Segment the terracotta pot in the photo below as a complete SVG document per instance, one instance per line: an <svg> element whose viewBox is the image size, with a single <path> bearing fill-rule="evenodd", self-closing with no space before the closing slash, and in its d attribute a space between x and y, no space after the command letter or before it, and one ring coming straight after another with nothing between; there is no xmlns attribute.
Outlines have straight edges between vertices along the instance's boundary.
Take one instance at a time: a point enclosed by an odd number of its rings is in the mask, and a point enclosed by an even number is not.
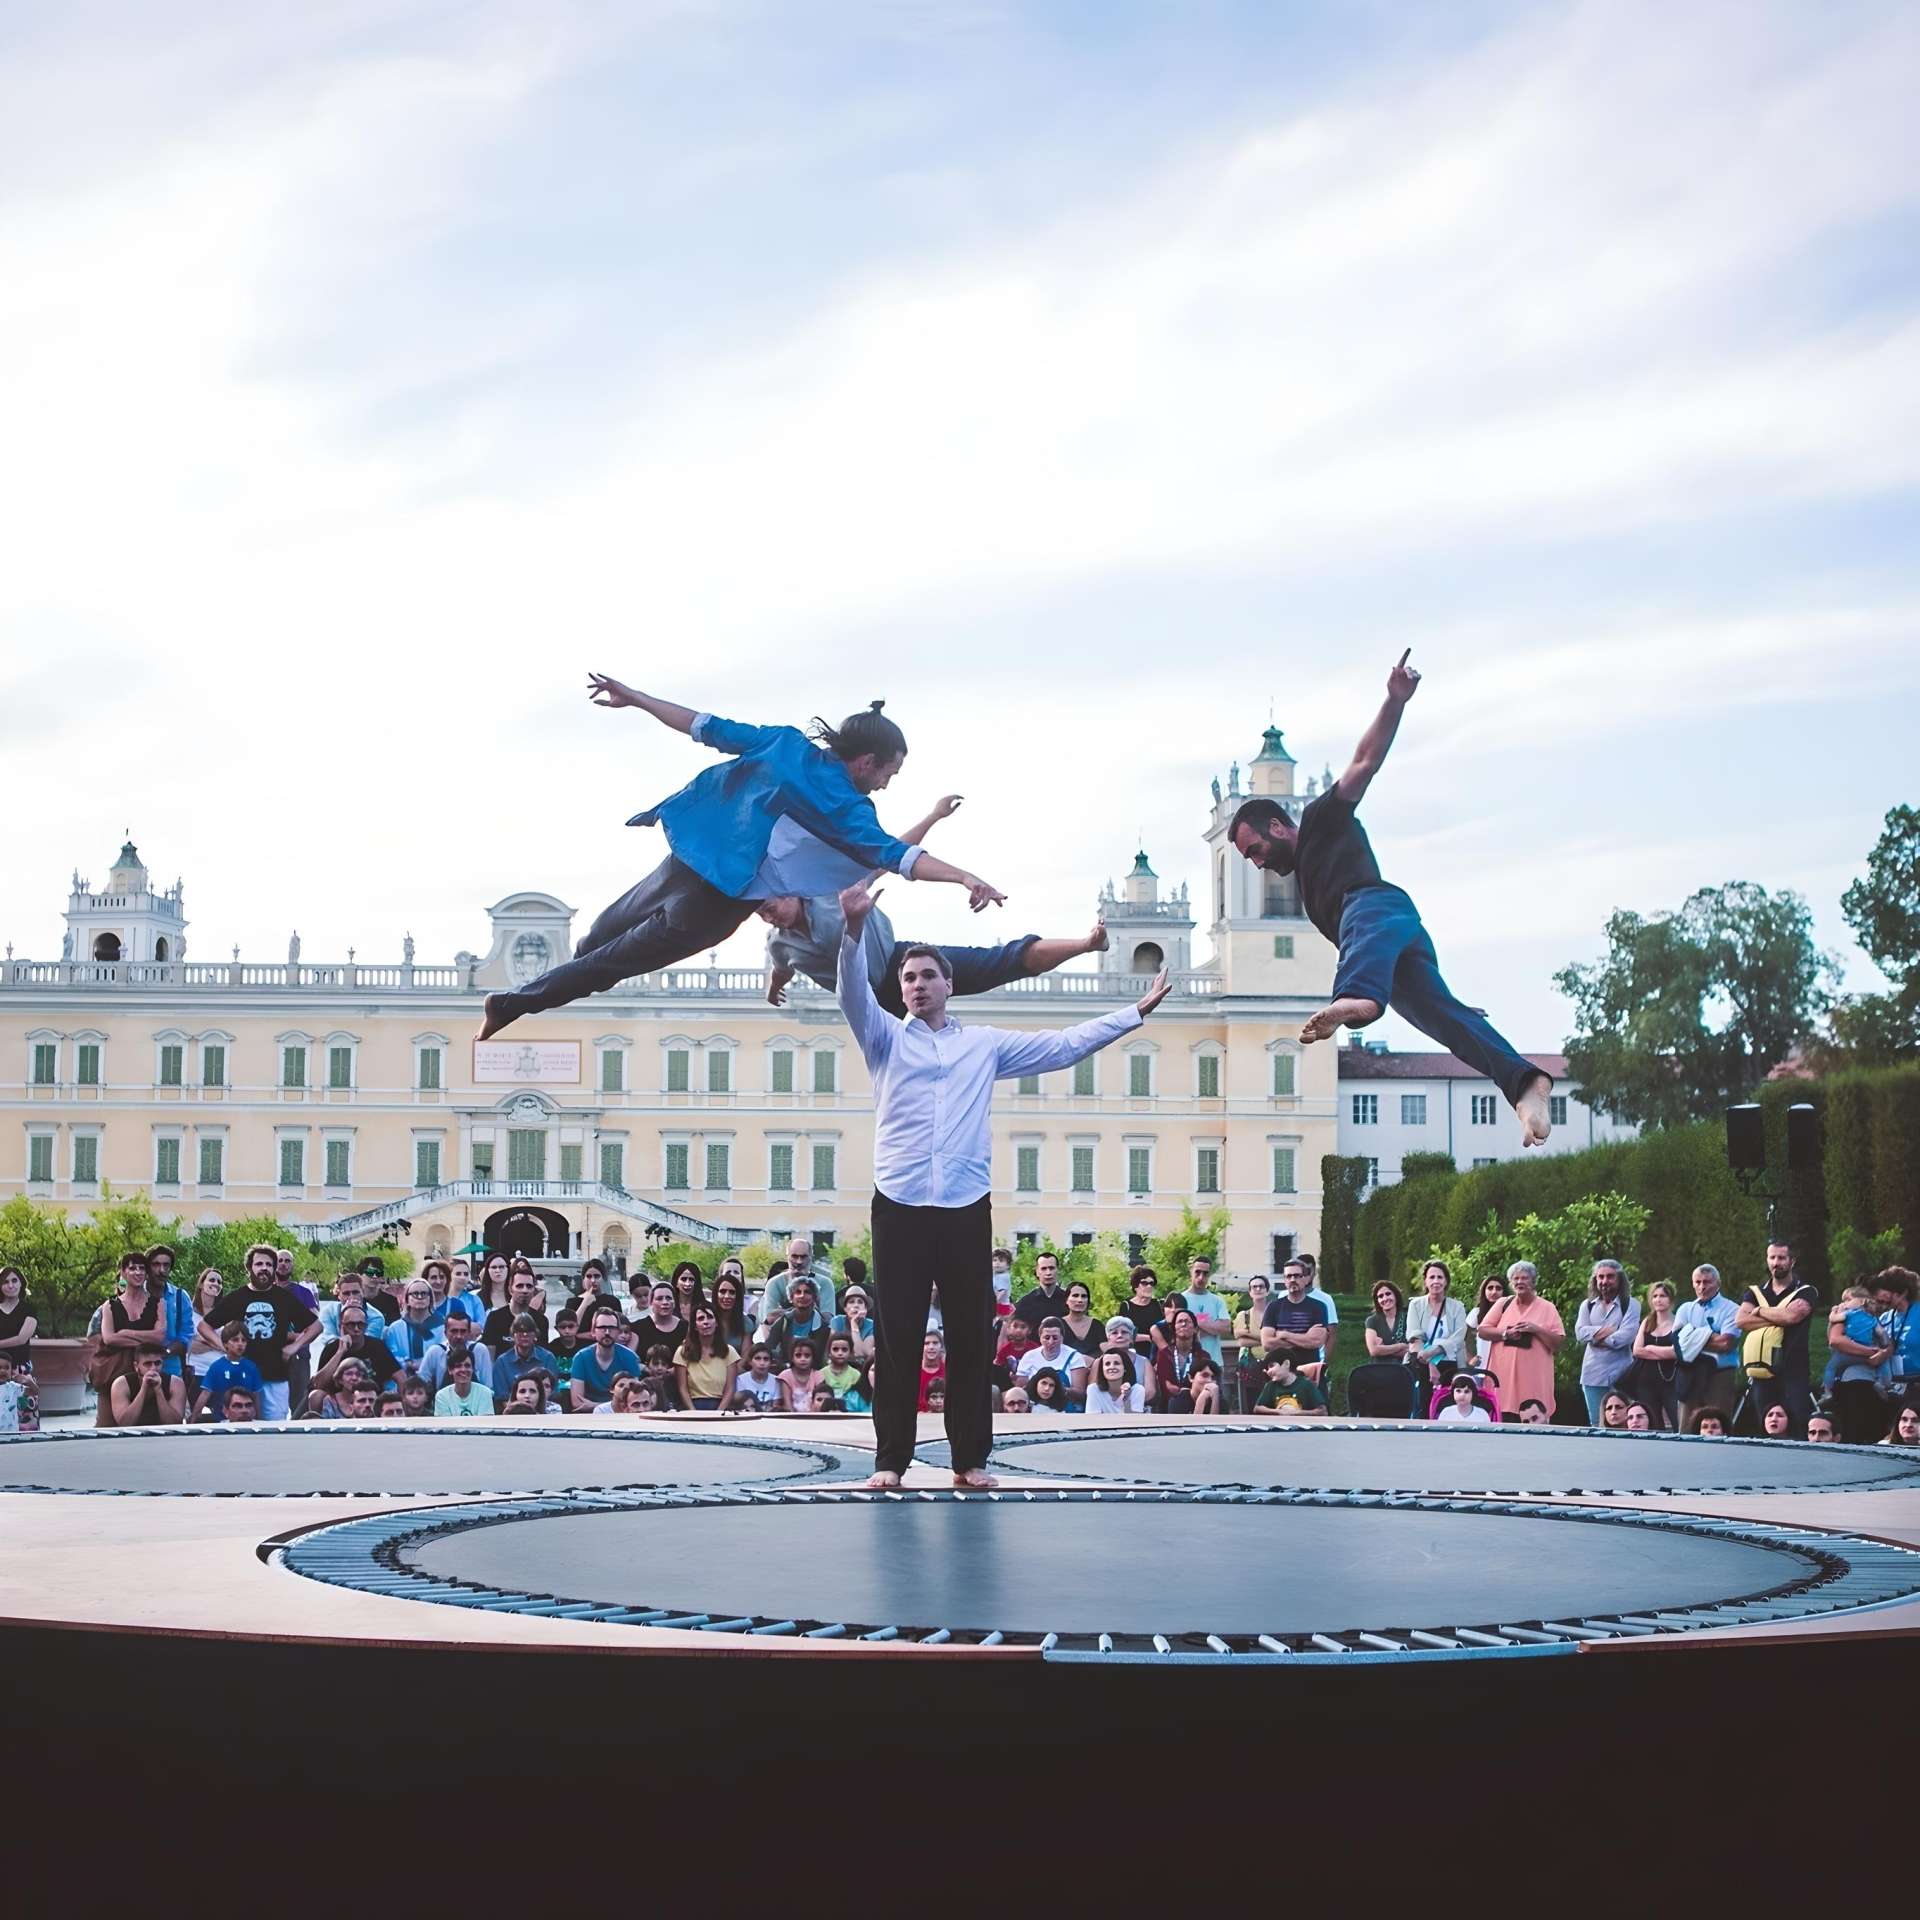
<svg viewBox="0 0 1920 1920"><path fill-rule="evenodd" d="M35 1338L32 1351L32 1362L42 1414L79 1412L86 1407L90 1391L86 1378L86 1342L81 1339L53 1339Z"/></svg>

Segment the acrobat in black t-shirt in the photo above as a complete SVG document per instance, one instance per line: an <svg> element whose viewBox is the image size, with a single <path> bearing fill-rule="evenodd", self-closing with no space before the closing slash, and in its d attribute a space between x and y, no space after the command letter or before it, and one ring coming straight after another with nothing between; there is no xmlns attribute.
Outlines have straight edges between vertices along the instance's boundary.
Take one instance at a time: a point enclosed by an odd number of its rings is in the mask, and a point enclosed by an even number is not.
<svg viewBox="0 0 1920 1920"><path fill-rule="evenodd" d="M1341 796L1336 785L1308 803L1296 828L1296 870L1302 901L1308 918L1328 940L1338 947L1342 913L1349 894L1363 887L1385 885L1364 827L1358 822L1354 805Z"/></svg>

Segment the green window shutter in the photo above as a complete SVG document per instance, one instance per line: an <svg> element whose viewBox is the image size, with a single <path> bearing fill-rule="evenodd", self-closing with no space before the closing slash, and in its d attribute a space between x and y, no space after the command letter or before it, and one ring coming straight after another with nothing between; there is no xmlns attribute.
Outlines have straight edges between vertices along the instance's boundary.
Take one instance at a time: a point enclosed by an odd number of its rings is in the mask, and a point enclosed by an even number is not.
<svg viewBox="0 0 1920 1920"><path fill-rule="evenodd" d="M1040 1191L1040 1148L1036 1145L1021 1145L1016 1150L1016 1189L1021 1192L1034 1193Z"/></svg>
<svg viewBox="0 0 1920 1920"><path fill-rule="evenodd" d="M440 1184L440 1142L431 1140L420 1140L415 1142L415 1187L422 1190L434 1188Z"/></svg>
<svg viewBox="0 0 1920 1920"><path fill-rule="evenodd" d="M352 1086L353 1049L348 1046L334 1046L329 1049L329 1087L333 1089L346 1089Z"/></svg>
<svg viewBox="0 0 1920 1920"><path fill-rule="evenodd" d="M76 1183L92 1184L98 1180L98 1139L94 1136L79 1136L74 1139L73 1178Z"/></svg>
<svg viewBox="0 0 1920 1920"><path fill-rule="evenodd" d="M1568 1124L1568 1102L1566 1096L1549 1095L1550 1124L1554 1126L1564 1126Z"/></svg>
<svg viewBox="0 0 1920 1920"><path fill-rule="evenodd" d="M442 1090L442 1051L438 1048L422 1048L419 1053L419 1085L421 1090Z"/></svg>
<svg viewBox="0 0 1920 1920"><path fill-rule="evenodd" d="M1097 1093L1096 1076L1096 1064L1091 1056L1076 1063L1074 1070L1073 1092L1076 1097L1092 1097Z"/></svg>
<svg viewBox="0 0 1920 1920"><path fill-rule="evenodd" d="M583 1146L579 1144L562 1144L559 1149L559 1179L564 1182L579 1182L583 1176Z"/></svg>
<svg viewBox="0 0 1920 1920"><path fill-rule="evenodd" d="M813 1054L813 1091L817 1094L833 1094L837 1089L837 1055L829 1050L819 1050Z"/></svg>
<svg viewBox="0 0 1920 1920"><path fill-rule="evenodd" d="M1273 946L1275 959L1290 960L1294 958L1294 937L1290 935L1274 936Z"/></svg>
<svg viewBox="0 0 1920 1920"><path fill-rule="evenodd" d="M33 1083L37 1085L54 1085L56 1080L57 1045L53 1043L35 1043L33 1050Z"/></svg>
<svg viewBox="0 0 1920 1920"><path fill-rule="evenodd" d="M1016 1082L1016 1091L1023 1095L1037 1095L1040 1091L1039 1075L1035 1074L1019 1075Z"/></svg>
<svg viewBox="0 0 1920 1920"><path fill-rule="evenodd" d="M794 1184L794 1149L791 1144L777 1143L770 1146L769 1167L769 1188L775 1191L792 1191Z"/></svg>
<svg viewBox="0 0 1920 1920"><path fill-rule="evenodd" d="M210 1044L203 1047L203 1068L202 1085L212 1087L225 1086L226 1070L225 1046L217 1044Z"/></svg>
<svg viewBox="0 0 1920 1920"><path fill-rule="evenodd" d="M78 1084L98 1086L101 1082L101 1049L97 1043L81 1043L77 1049L76 1080Z"/></svg>
<svg viewBox="0 0 1920 1920"><path fill-rule="evenodd" d="M330 1187L347 1187L350 1183L350 1143L342 1140L330 1140L325 1143L325 1184Z"/></svg>
<svg viewBox="0 0 1920 1920"><path fill-rule="evenodd" d="M475 1142L472 1147L472 1176L477 1180L490 1180L494 1170L494 1144L490 1142Z"/></svg>
<svg viewBox="0 0 1920 1920"><path fill-rule="evenodd" d="M624 1065L625 1054L621 1049L609 1048L600 1053L600 1091L609 1093L624 1091L625 1084Z"/></svg>
<svg viewBox="0 0 1920 1920"><path fill-rule="evenodd" d="M667 1056L666 1090L671 1093L686 1093L689 1089L689 1054L683 1050L670 1050Z"/></svg>
<svg viewBox="0 0 1920 1920"><path fill-rule="evenodd" d="M223 1184L224 1141L219 1138L202 1138L199 1143L199 1184L203 1186L218 1186Z"/></svg>
<svg viewBox="0 0 1920 1920"><path fill-rule="evenodd" d="M616 1191L624 1190L624 1151L621 1143L603 1142L600 1146L599 1163L601 1184Z"/></svg>
<svg viewBox="0 0 1920 1920"><path fill-rule="evenodd" d="M730 1150L726 1143L707 1143L705 1157L705 1187L710 1190L726 1190L730 1185Z"/></svg>
<svg viewBox="0 0 1920 1920"><path fill-rule="evenodd" d="M288 1046L283 1049L283 1067L282 1086L288 1088L303 1088L306 1083L306 1050L304 1046Z"/></svg>
<svg viewBox="0 0 1920 1920"><path fill-rule="evenodd" d="M1275 1147L1273 1151L1273 1190L1277 1193L1290 1193L1296 1191L1295 1174L1295 1149L1288 1147Z"/></svg>
<svg viewBox="0 0 1920 1920"><path fill-rule="evenodd" d="M812 1185L815 1190L833 1191L836 1186L836 1148L834 1143L815 1142L812 1151Z"/></svg>
<svg viewBox="0 0 1920 1920"><path fill-rule="evenodd" d="M47 1184L53 1181L54 1153L54 1141L51 1135L36 1135L29 1138L29 1181L38 1184Z"/></svg>
<svg viewBox="0 0 1920 1920"><path fill-rule="evenodd" d="M1220 1058L1216 1055L1200 1055L1197 1060L1197 1094L1203 1098L1218 1098L1220 1091Z"/></svg>
<svg viewBox="0 0 1920 1920"><path fill-rule="evenodd" d="M1196 1176L1196 1190L1203 1193L1219 1193L1219 1150L1214 1148L1200 1148L1197 1153Z"/></svg>
<svg viewBox="0 0 1920 1920"><path fill-rule="evenodd" d="M539 1180L545 1177L546 1133L538 1129L511 1129L508 1135L508 1179L513 1180Z"/></svg>
<svg viewBox="0 0 1920 1920"><path fill-rule="evenodd" d="M161 1046L159 1060L159 1085L169 1087L180 1087L183 1083L184 1047L175 1043Z"/></svg>
<svg viewBox="0 0 1920 1920"><path fill-rule="evenodd" d="M1151 1092L1151 1078L1152 1060L1150 1055L1135 1054L1128 1057L1129 1096L1136 1098L1150 1097Z"/></svg>
<svg viewBox="0 0 1920 1920"><path fill-rule="evenodd" d="M1128 1151L1129 1191L1135 1193L1147 1193L1151 1187L1150 1161L1152 1152L1146 1147L1130 1147Z"/></svg>
<svg viewBox="0 0 1920 1920"><path fill-rule="evenodd" d="M670 1190L687 1190L690 1185L690 1149L686 1143L668 1144L665 1149L665 1187Z"/></svg>
<svg viewBox="0 0 1920 1920"><path fill-rule="evenodd" d="M157 1185L178 1185L180 1181L180 1141L176 1138L160 1138L156 1143L155 1181Z"/></svg>
<svg viewBox="0 0 1920 1920"><path fill-rule="evenodd" d="M707 1089L709 1093L726 1093L731 1091L731 1054L722 1048L708 1051L707 1060Z"/></svg>
<svg viewBox="0 0 1920 1920"><path fill-rule="evenodd" d="M304 1143L297 1139L281 1140L279 1156L279 1184L283 1187L296 1187L304 1185Z"/></svg>
<svg viewBox="0 0 1920 1920"><path fill-rule="evenodd" d="M791 1094L794 1090L794 1054L790 1051L780 1050L772 1053L770 1090L776 1093Z"/></svg>
<svg viewBox="0 0 1920 1920"><path fill-rule="evenodd" d="M1075 1145L1071 1152L1072 1190L1076 1192L1092 1192L1094 1188L1094 1161L1095 1151L1092 1146Z"/></svg>
<svg viewBox="0 0 1920 1920"><path fill-rule="evenodd" d="M1276 1053L1273 1057L1273 1093L1275 1097L1292 1097L1295 1092L1295 1056L1289 1053Z"/></svg>

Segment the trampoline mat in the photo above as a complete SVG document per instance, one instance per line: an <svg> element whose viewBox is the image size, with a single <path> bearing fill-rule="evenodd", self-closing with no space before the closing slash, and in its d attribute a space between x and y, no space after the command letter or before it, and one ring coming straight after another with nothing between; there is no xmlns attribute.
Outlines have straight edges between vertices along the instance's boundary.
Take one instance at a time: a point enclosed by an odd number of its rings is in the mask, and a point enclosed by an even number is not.
<svg viewBox="0 0 1920 1920"><path fill-rule="evenodd" d="M851 1462L834 1448L785 1441L642 1431L619 1433L567 1425L559 1431L497 1428L445 1429L386 1423L365 1427L330 1423L147 1431L75 1430L0 1440L0 1491L194 1496L445 1495L558 1492L574 1489L708 1486L842 1478L871 1471L867 1458Z"/></svg>
<svg viewBox="0 0 1920 1920"><path fill-rule="evenodd" d="M1275 1422L1238 1428L1206 1425L995 1434L995 1464L1028 1475L1119 1483L1425 1493L1553 1493L1822 1492L1920 1485L1920 1453L1913 1450L1503 1426L1492 1429L1439 1425L1344 1427L1315 1422ZM924 1457L944 1458L943 1448L923 1447Z"/></svg>
<svg viewBox="0 0 1920 1920"><path fill-rule="evenodd" d="M1449 1509L1260 1503L1229 1499L807 1499L787 1504L680 1503L446 1525L389 1549L395 1569L500 1591L731 1622L818 1621L925 1631L1043 1635L1303 1634L1448 1626L1687 1608L1765 1593L1823 1575L1821 1557L1793 1547L1632 1522Z"/></svg>

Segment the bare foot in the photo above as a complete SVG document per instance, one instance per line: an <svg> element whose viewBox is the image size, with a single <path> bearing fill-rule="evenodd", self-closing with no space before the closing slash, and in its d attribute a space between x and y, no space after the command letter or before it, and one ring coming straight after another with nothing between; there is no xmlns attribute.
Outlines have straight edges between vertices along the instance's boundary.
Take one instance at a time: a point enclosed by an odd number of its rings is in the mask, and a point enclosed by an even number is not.
<svg viewBox="0 0 1920 1920"><path fill-rule="evenodd" d="M1530 1149L1544 1144L1551 1130L1549 1095L1551 1082L1543 1073L1531 1081L1516 1103L1516 1111L1523 1123L1523 1147Z"/></svg>
<svg viewBox="0 0 1920 1920"><path fill-rule="evenodd" d="M993 1489L999 1485L998 1479L979 1467L962 1472L956 1472L953 1476L954 1486L977 1490Z"/></svg>
<svg viewBox="0 0 1920 1920"><path fill-rule="evenodd" d="M888 1470L880 1470L871 1475L864 1484L868 1490L882 1491L897 1490L901 1487L902 1477L899 1473Z"/></svg>
<svg viewBox="0 0 1920 1920"><path fill-rule="evenodd" d="M1108 951L1110 942L1107 928L1103 918L1097 920L1087 942L1086 951L1090 953Z"/></svg>
<svg viewBox="0 0 1920 1920"><path fill-rule="evenodd" d="M483 1024L476 1038L481 1041L487 1040L507 1025L517 1016L502 1011L500 1004L506 996L499 994L488 994L483 1003Z"/></svg>
<svg viewBox="0 0 1920 1920"><path fill-rule="evenodd" d="M1346 997L1335 1001L1315 1014L1304 1024L1299 1036L1302 1044L1311 1044L1330 1037L1341 1025L1364 1026L1380 1018L1383 1011L1379 1003L1364 998Z"/></svg>

